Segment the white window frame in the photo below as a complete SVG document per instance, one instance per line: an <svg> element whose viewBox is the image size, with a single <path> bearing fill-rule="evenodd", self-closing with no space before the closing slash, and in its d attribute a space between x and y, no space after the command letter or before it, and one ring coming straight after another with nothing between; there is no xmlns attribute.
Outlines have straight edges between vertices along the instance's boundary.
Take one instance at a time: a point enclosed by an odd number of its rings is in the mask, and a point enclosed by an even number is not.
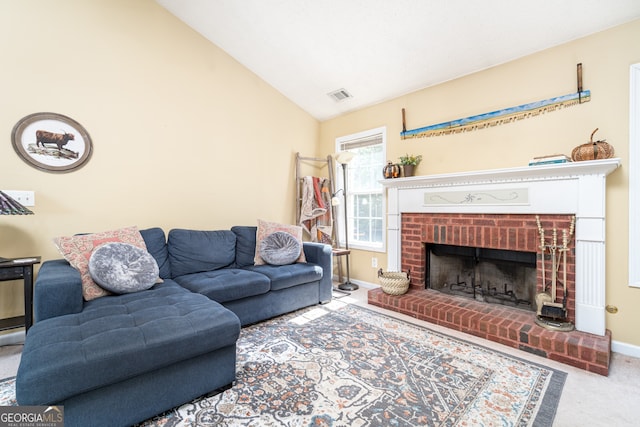
<svg viewBox="0 0 640 427"><path fill-rule="evenodd" d="M640 180L640 73L640 63L630 65L630 97L629 136L629 249L628 253L629 277L629 286L640 288L640 266L638 261L640 258L640 225L639 223L640 213Z"/></svg>
<svg viewBox="0 0 640 427"><path fill-rule="evenodd" d="M342 151L341 147L348 143L363 139L372 138L380 135L382 140L382 157L386 160L387 134L386 126L376 128L344 136L336 138L335 153ZM344 188L343 183L343 172L341 164L335 162L336 189L341 202L337 207L336 212L336 224L338 241L341 247L344 247L345 241L344 236L344 206L342 192L338 190ZM363 244L350 238L349 241L349 249L357 249L376 252L386 252L386 192L382 184L379 184L382 198L382 240L381 245L375 245ZM379 172L380 180L383 177L381 168ZM347 190L350 194L354 194L348 186ZM347 174L349 170L347 165ZM352 223L350 218L350 224Z"/></svg>

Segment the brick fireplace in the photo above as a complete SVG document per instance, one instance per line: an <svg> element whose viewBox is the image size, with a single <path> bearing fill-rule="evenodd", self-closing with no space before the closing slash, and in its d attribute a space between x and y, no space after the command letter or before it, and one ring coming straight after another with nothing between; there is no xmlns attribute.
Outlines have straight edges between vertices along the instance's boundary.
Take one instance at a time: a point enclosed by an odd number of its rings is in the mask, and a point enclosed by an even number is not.
<svg viewBox="0 0 640 427"><path fill-rule="evenodd" d="M536 216L529 214L489 214L403 213L401 223L401 247L402 271L411 270L411 287L420 290L425 288L426 243L434 243L468 247L496 249L537 253L541 244L538 232ZM572 239L568 244L567 261L567 299L568 319L575 324L575 289L574 258L575 246ZM561 237L561 230L569 230L572 216L568 215L539 215L541 225L550 233L555 228ZM538 254L537 259L537 292L543 292L542 273L542 257ZM552 269L552 262L548 254L544 259L547 285L550 280L550 273ZM563 299L562 288L558 286L556 292L556 299Z"/></svg>
<svg viewBox="0 0 640 427"><path fill-rule="evenodd" d="M611 337L605 326L604 308L605 304L605 204L606 176L619 166L618 158L561 165L516 168L385 180L388 206L387 223L389 271L411 270L411 283L409 293L399 296L386 295L379 288L369 291L369 303L514 347L603 375L608 373ZM568 229L575 215L575 236L570 240L567 261L568 319L576 325L576 332L562 332L545 329L535 324L535 314L514 308L484 303L457 296L443 294L425 287L427 244L436 243L537 253L537 290L542 291L542 266L544 261L547 274L552 270L549 254L542 260L536 216L540 217L547 239L555 227L561 243L562 229ZM562 298L562 287L558 286L557 296Z"/></svg>

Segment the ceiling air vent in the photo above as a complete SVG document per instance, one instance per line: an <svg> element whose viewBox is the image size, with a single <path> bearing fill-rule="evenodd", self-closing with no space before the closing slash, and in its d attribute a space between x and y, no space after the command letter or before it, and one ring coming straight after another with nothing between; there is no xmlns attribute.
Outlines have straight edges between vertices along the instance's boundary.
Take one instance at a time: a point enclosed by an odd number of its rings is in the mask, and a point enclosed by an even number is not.
<svg viewBox="0 0 640 427"><path fill-rule="evenodd" d="M342 101L349 98L350 98L354 97L349 93L343 88L332 92L328 94L331 98L338 102Z"/></svg>

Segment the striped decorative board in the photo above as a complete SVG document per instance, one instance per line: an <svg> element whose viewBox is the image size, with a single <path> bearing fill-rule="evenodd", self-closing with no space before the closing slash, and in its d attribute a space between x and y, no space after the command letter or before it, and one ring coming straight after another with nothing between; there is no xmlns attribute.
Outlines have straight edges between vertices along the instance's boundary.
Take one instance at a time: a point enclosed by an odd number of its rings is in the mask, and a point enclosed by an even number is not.
<svg viewBox="0 0 640 427"><path fill-rule="evenodd" d="M496 111L415 129L401 132L402 139L436 136L466 132L504 124L532 117L559 109L590 101L590 90L583 91L517 106Z"/></svg>

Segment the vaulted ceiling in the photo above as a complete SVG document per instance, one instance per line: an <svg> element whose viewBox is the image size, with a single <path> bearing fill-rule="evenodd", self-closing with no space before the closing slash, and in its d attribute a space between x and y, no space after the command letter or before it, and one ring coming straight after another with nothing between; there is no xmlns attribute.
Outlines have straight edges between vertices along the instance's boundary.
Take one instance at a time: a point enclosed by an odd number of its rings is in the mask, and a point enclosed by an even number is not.
<svg viewBox="0 0 640 427"><path fill-rule="evenodd" d="M161 5L319 120L324 120L522 57L632 20L640 18L640 0L310 0L155 0ZM343 89L351 97L338 101L329 94Z"/></svg>

